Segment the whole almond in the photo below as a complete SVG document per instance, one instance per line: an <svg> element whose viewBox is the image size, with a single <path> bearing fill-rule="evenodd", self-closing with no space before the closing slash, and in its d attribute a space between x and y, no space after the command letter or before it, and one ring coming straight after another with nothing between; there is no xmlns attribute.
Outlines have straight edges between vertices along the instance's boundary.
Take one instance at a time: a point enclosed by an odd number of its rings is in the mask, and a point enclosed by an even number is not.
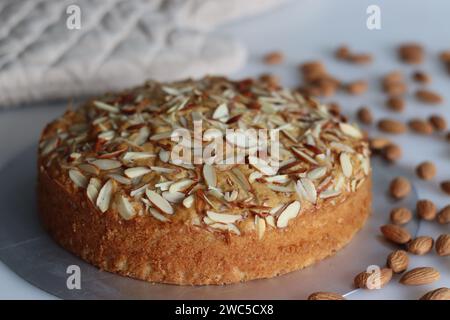
<svg viewBox="0 0 450 320"><path fill-rule="evenodd" d="M411 64L418 64L422 62L424 57L424 51L423 47L419 44L415 43L408 43L400 46L398 50L399 57L403 62Z"/></svg>
<svg viewBox="0 0 450 320"><path fill-rule="evenodd" d="M436 241L436 251L439 256L446 256L450 255L450 234L443 234L439 236Z"/></svg>
<svg viewBox="0 0 450 320"><path fill-rule="evenodd" d="M441 132L446 130L447 128L447 124L446 119L439 115L431 115L428 120L434 128L437 131Z"/></svg>
<svg viewBox="0 0 450 320"><path fill-rule="evenodd" d="M416 118L409 120L408 124L411 130L419 134L429 135L433 133L434 130L432 124L427 121L420 119Z"/></svg>
<svg viewBox="0 0 450 320"><path fill-rule="evenodd" d="M401 134L405 132L406 132L406 126L401 122L396 120L390 119L381 119L378 123L378 129L382 131L387 133L396 134Z"/></svg>
<svg viewBox="0 0 450 320"><path fill-rule="evenodd" d="M405 108L405 103L403 98L396 96L391 96L386 102L386 106L387 104L388 108L394 111L399 112L403 111Z"/></svg>
<svg viewBox="0 0 450 320"><path fill-rule="evenodd" d="M420 89L418 90L417 90L415 95L417 99L424 103L431 104L439 104L443 102L443 100L442 96L437 93L430 90L424 89Z"/></svg>
<svg viewBox="0 0 450 320"><path fill-rule="evenodd" d="M437 221L441 224L446 224L450 223L450 205L447 206L440 210L437 217Z"/></svg>
<svg viewBox="0 0 450 320"><path fill-rule="evenodd" d="M408 196L411 191L411 185L408 179L407 179L403 177L396 177L391 181L389 189L391 196L396 199L401 199L407 196Z"/></svg>
<svg viewBox="0 0 450 320"><path fill-rule="evenodd" d="M391 280L393 272L390 268L381 268L379 272L367 272L365 271L358 274L354 279L354 283L355 287L360 288L372 290L375 289L379 289L383 287Z"/></svg>
<svg viewBox="0 0 450 320"><path fill-rule="evenodd" d="M450 195L450 180L446 180L448 181L443 181L441 184L441 188L446 194Z"/></svg>
<svg viewBox="0 0 450 320"><path fill-rule="evenodd" d="M390 224L386 225L383 225L380 229L385 238L390 241L397 244L404 244L410 241L411 240L411 236L409 232L409 231L402 227L396 225Z"/></svg>
<svg viewBox="0 0 450 320"><path fill-rule="evenodd" d="M338 59L342 60L346 60L350 57L351 53L351 52L348 46L344 45L342 45L338 47L335 52L335 57Z"/></svg>
<svg viewBox="0 0 450 320"><path fill-rule="evenodd" d="M357 64L367 64L372 62L373 61L373 57L371 54L365 53L362 53L358 54L351 54L348 58L347 60L350 62Z"/></svg>
<svg viewBox="0 0 450 320"><path fill-rule="evenodd" d="M388 255L386 265L395 273L400 273L406 270L407 270L409 263L409 258L406 251L402 250L395 250Z"/></svg>
<svg viewBox="0 0 450 320"><path fill-rule="evenodd" d="M382 82L384 84L388 84L392 83L403 82L404 81L404 77L401 71L397 70L396 71L392 71L387 74L383 77Z"/></svg>
<svg viewBox="0 0 450 320"><path fill-rule="evenodd" d="M431 251L434 243L434 239L428 236L420 236L410 241L407 245L408 252L412 253L416 255L424 255Z"/></svg>
<svg viewBox="0 0 450 320"><path fill-rule="evenodd" d="M419 267L411 270L405 273L400 280L400 283L407 285L422 285L429 284L436 281L440 278L440 272L435 269L431 267Z"/></svg>
<svg viewBox="0 0 450 320"><path fill-rule="evenodd" d="M363 80L358 80L348 84L346 87L347 92L352 95L358 95L363 93L367 91L368 87L368 85L367 81Z"/></svg>
<svg viewBox="0 0 450 320"><path fill-rule="evenodd" d="M372 113L369 108L365 107L361 107L357 112L357 116L358 118L363 124L367 124L368 125L373 123L373 117Z"/></svg>
<svg viewBox="0 0 450 320"><path fill-rule="evenodd" d="M450 289L445 287L441 287L443 288L439 288L426 293L425 295L420 298L420 300L450 300Z"/></svg>
<svg viewBox="0 0 450 320"><path fill-rule="evenodd" d="M436 174L436 167L433 162L427 161L426 161L419 164L416 169L416 173L418 177L424 180L430 180L434 178Z"/></svg>
<svg viewBox="0 0 450 320"><path fill-rule="evenodd" d="M390 218L391 222L398 225L402 225L408 223L412 218L412 214L410 210L404 207L399 207L391 210L390 214Z"/></svg>
<svg viewBox="0 0 450 320"><path fill-rule="evenodd" d="M398 160L402 157L402 149L397 145L393 143L384 148L382 153L384 159L390 162L394 162Z"/></svg>
<svg viewBox="0 0 450 320"><path fill-rule="evenodd" d="M432 201L425 199L421 199L423 200L419 200L416 204L416 208L417 214L420 218L425 220L430 221L435 219L437 214L437 210L435 205Z"/></svg>
<svg viewBox="0 0 450 320"><path fill-rule="evenodd" d="M270 65L279 64L283 62L284 58L284 56L282 52L278 51L274 51L269 53L264 56L264 61L265 63Z"/></svg>
<svg viewBox="0 0 450 320"><path fill-rule="evenodd" d="M280 78L277 76L273 74L267 73L260 75L259 79L263 82L270 86L271 87L275 87L273 88L279 87L280 83Z"/></svg>
<svg viewBox="0 0 450 320"><path fill-rule="evenodd" d="M429 84L431 81L431 77L429 74L422 71L417 71L412 74L412 79L417 82L424 84Z"/></svg>
<svg viewBox="0 0 450 320"><path fill-rule="evenodd" d="M401 82L391 82L389 83L385 83L383 84L383 88L384 92L388 94L390 96L400 96L406 93L407 89L407 87L405 83Z"/></svg>
<svg viewBox="0 0 450 320"><path fill-rule="evenodd" d="M337 293L329 292L315 292L308 296L307 300L346 300L343 296Z"/></svg>
<svg viewBox="0 0 450 320"><path fill-rule="evenodd" d="M372 152L379 152L383 150L386 147L391 144L391 141L388 139L380 137L374 137L376 138L371 138L369 142L370 150L371 148Z"/></svg>

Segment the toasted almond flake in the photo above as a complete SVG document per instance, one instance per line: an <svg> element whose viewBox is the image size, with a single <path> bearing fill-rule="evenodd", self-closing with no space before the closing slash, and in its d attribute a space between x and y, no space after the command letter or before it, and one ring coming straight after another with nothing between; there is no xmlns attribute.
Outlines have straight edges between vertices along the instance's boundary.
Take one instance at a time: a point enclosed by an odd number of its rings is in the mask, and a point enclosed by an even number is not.
<svg viewBox="0 0 450 320"><path fill-rule="evenodd" d="M266 217L265 216L265 220L268 225L275 228L276 227L275 223L275 219L274 216L270 215Z"/></svg>
<svg viewBox="0 0 450 320"><path fill-rule="evenodd" d="M133 197L140 196L145 193L146 188L147 190L148 184L146 184L138 188L133 190L130 192L130 196Z"/></svg>
<svg viewBox="0 0 450 320"><path fill-rule="evenodd" d="M96 204L100 211L104 213L108 210L110 203L113 191L114 183L112 179L109 179L103 186L100 190L96 201Z"/></svg>
<svg viewBox="0 0 450 320"><path fill-rule="evenodd" d="M296 182L296 190L298 194L301 199L304 199L314 204L316 203L317 199L317 192L314 184L310 179L306 178L302 178Z"/></svg>
<svg viewBox="0 0 450 320"><path fill-rule="evenodd" d="M322 167L318 167L312 170L307 173L307 177L312 180L314 180L322 178L327 172L327 167L323 166Z"/></svg>
<svg viewBox="0 0 450 320"><path fill-rule="evenodd" d="M290 181L289 176L287 175L275 175L277 176L265 177L264 180L268 182L282 183L286 183Z"/></svg>
<svg viewBox="0 0 450 320"><path fill-rule="evenodd" d="M277 172L277 170L269 165L266 161L260 158L253 156L249 156L248 159L250 164L258 170L265 175L271 176L276 174Z"/></svg>
<svg viewBox="0 0 450 320"><path fill-rule="evenodd" d="M173 193L178 192L182 192L193 184L195 182L191 179L183 179L181 180L180 180L171 184L168 190L169 192Z"/></svg>
<svg viewBox="0 0 450 320"><path fill-rule="evenodd" d="M156 156L154 154L147 152L126 152L123 157L122 159L125 161L130 161L130 162L143 159L148 159Z"/></svg>
<svg viewBox="0 0 450 320"><path fill-rule="evenodd" d="M175 171L176 170L172 168L168 168L156 166L151 166L150 169L156 172L163 173L171 173Z"/></svg>
<svg viewBox="0 0 450 320"><path fill-rule="evenodd" d="M292 193L296 191L295 190L294 185L290 184L286 186L277 185L271 184L267 184L267 187L272 190L278 192L288 193Z"/></svg>
<svg viewBox="0 0 450 320"><path fill-rule="evenodd" d="M257 215L255 217L255 225L258 238L258 239L262 239L264 235L266 228L266 224L265 220Z"/></svg>
<svg viewBox="0 0 450 320"><path fill-rule="evenodd" d="M237 226L231 223L228 223L227 226L227 230L231 232L236 234L237 235L241 235L241 233Z"/></svg>
<svg viewBox="0 0 450 320"><path fill-rule="evenodd" d="M229 223L233 223L241 219L242 217L241 215L237 215L221 213L217 213L212 211L207 211L207 216L212 220L216 222L225 223L225 224Z"/></svg>
<svg viewBox="0 0 450 320"><path fill-rule="evenodd" d="M341 153L340 156L340 163L344 176L348 178L351 177L353 171L353 167L351 162L350 157L347 153Z"/></svg>
<svg viewBox="0 0 450 320"><path fill-rule="evenodd" d="M134 168L129 168L124 171L124 174L129 178L136 178L142 176L151 172L151 171L152 170L147 167L132 167Z"/></svg>
<svg viewBox="0 0 450 320"><path fill-rule="evenodd" d="M194 202L194 195L190 195L184 199L182 203L184 207L189 208L191 208Z"/></svg>
<svg viewBox="0 0 450 320"><path fill-rule="evenodd" d="M134 143L139 146L143 145L147 141L150 134L150 131L148 127L146 126L145 126L141 128L140 129L137 135L134 140Z"/></svg>
<svg viewBox="0 0 450 320"><path fill-rule="evenodd" d="M71 157L69 158L73 161L79 159L81 156L81 154L76 152L72 152L69 157Z"/></svg>
<svg viewBox="0 0 450 320"><path fill-rule="evenodd" d="M111 105L101 101L96 101L98 100L94 101L93 102L93 103L98 109L114 113L118 113L119 112L119 108L116 106Z"/></svg>
<svg viewBox="0 0 450 320"><path fill-rule="evenodd" d="M119 213L123 219L128 220L132 219L136 215L136 211L135 209L130 202L128 198L122 195L119 195L117 199L117 208Z"/></svg>
<svg viewBox="0 0 450 320"><path fill-rule="evenodd" d="M94 165L101 170L110 170L119 168L123 165L122 164L120 161L108 159L99 159L92 161L93 166Z"/></svg>
<svg viewBox="0 0 450 320"><path fill-rule="evenodd" d="M117 174L108 174L107 176L122 184L126 185L130 185L131 184L131 180L121 175Z"/></svg>
<svg viewBox="0 0 450 320"><path fill-rule="evenodd" d="M55 137L50 138L45 141L42 147L41 154L42 156L46 156L47 155L54 150L55 150L58 145L59 139L56 135Z"/></svg>
<svg viewBox="0 0 450 320"><path fill-rule="evenodd" d="M180 192L172 192L166 191L162 193L163 198L172 203L178 203L180 202L185 198L185 194Z"/></svg>
<svg viewBox="0 0 450 320"><path fill-rule="evenodd" d="M234 190L230 192L225 192L224 195L224 199L228 202L232 202L236 200L238 196L238 194L239 194L237 190Z"/></svg>
<svg viewBox="0 0 450 320"><path fill-rule="evenodd" d="M95 203L98 195L99 190L101 187L101 181L97 178L91 178L89 181L86 192L88 197L91 201L93 203Z"/></svg>
<svg viewBox="0 0 450 320"><path fill-rule="evenodd" d="M77 166L79 167L78 168L83 171L94 175L98 175L100 172L100 171L96 166L89 164L81 164Z"/></svg>
<svg viewBox="0 0 450 320"><path fill-rule="evenodd" d="M155 184L155 188L157 188L161 190L162 191L168 191L170 187L174 182L172 181L164 181L166 182L162 182Z"/></svg>
<svg viewBox="0 0 450 320"><path fill-rule="evenodd" d="M206 215L203 219L203 222L208 225L210 225L215 223L217 223L208 217Z"/></svg>
<svg viewBox="0 0 450 320"><path fill-rule="evenodd" d="M251 187L246 177L245 176L239 168L233 168L231 171L237 182L243 189L244 191L248 191L252 188Z"/></svg>
<svg viewBox="0 0 450 320"><path fill-rule="evenodd" d="M164 222L171 221L166 217L164 216L154 208L149 208L149 211L152 216L158 220L162 222Z"/></svg>
<svg viewBox="0 0 450 320"><path fill-rule="evenodd" d="M220 223L214 222L212 223L207 223L208 226L212 228L221 230L226 231L230 230L229 229L227 225L227 224Z"/></svg>
<svg viewBox="0 0 450 320"><path fill-rule="evenodd" d="M334 141L330 143L330 147L333 151L334 150L341 152L343 151L349 153L354 153L355 151L354 149L347 145L343 144L339 142L334 142Z"/></svg>
<svg viewBox="0 0 450 320"><path fill-rule="evenodd" d="M337 190L331 189L327 190L326 190L320 193L319 197L322 199L325 199L338 196L341 192Z"/></svg>
<svg viewBox="0 0 450 320"><path fill-rule="evenodd" d="M172 207L169 202L160 195L154 191L152 190L147 189L146 192L147 197L155 207L156 207L163 212L169 214L173 214L174 212L173 208Z"/></svg>
<svg viewBox="0 0 450 320"><path fill-rule="evenodd" d="M253 183L255 180L260 178L264 176L263 175L261 172L257 171L253 171L249 176L248 181L251 183Z"/></svg>
<svg viewBox="0 0 450 320"><path fill-rule="evenodd" d="M103 132L98 135L98 138L102 140L109 141L113 139L115 135L115 131L112 130L108 130Z"/></svg>
<svg viewBox="0 0 450 320"><path fill-rule="evenodd" d="M293 147L291 149L296 156L297 157L301 158L301 160L305 160L311 163L316 165L318 164L316 160L303 151Z"/></svg>
<svg viewBox="0 0 450 320"><path fill-rule="evenodd" d="M362 138L362 134L360 130L354 126L350 124L341 122L340 121L339 126L342 132L348 136L356 139L360 139Z"/></svg>
<svg viewBox="0 0 450 320"><path fill-rule="evenodd" d="M166 163L169 162L170 156L170 152L167 151L163 149L162 148L159 152L159 158L162 162Z"/></svg>
<svg viewBox="0 0 450 320"><path fill-rule="evenodd" d="M69 175L70 179L74 182L75 185L79 187L84 188L87 186L88 182L87 178L78 170L74 169L70 169L72 170L69 170Z"/></svg>
<svg viewBox="0 0 450 320"><path fill-rule="evenodd" d="M256 147L258 143L257 137L247 132L240 130L241 131L237 131L227 132L225 136L226 140L229 144L234 145L239 148L246 149Z"/></svg>
<svg viewBox="0 0 450 320"><path fill-rule="evenodd" d="M211 188L215 188L217 183L217 179L216 172L214 167L208 164L204 164L203 167L203 176L205 180L207 185Z"/></svg>
<svg viewBox="0 0 450 320"><path fill-rule="evenodd" d="M290 204L282 211L277 220L277 227L280 228L284 228L288 226L289 219L290 220L294 218L298 215L300 211L301 205L299 201L295 201Z"/></svg>
<svg viewBox="0 0 450 320"><path fill-rule="evenodd" d="M151 136L150 139L150 140L154 141L167 139L171 138L172 132L173 131L168 131L166 132L158 133Z"/></svg>
<svg viewBox="0 0 450 320"><path fill-rule="evenodd" d="M216 119L220 119L227 118L229 114L228 108L226 103L223 103L217 107L214 112L212 118L218 120Z"/></svg>

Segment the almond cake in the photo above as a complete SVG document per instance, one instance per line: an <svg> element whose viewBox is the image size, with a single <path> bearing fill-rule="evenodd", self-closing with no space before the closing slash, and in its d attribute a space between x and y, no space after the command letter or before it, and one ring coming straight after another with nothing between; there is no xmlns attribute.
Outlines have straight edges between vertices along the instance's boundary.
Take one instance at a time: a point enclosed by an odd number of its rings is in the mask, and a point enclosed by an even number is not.
<svg viewBox="0 0 450 320"><path fill-rule="evenodd" d="M186 285L224 284L272 277L303 268L330 256L347 244L369 217L371 204L371 173L368 143L360 129L312 98L256 80L233 81L219 77L168 83L148 82L139 87L117 93L108 93L64 114L46 126L41 136L38 154L38 206L43 225L60 245L100 269L152 282ZM179 146L173 134L178 129L193 133L196 121L202 124L200 138L194 134L194 143L184 143L184 154L222 141L225 147L234 146L233 152L223 151L227 158L238 150L244 156L237 162L213 161L222 149L218 148L210 159L199 161L179 161L173 157L175 148ZM277 155L271 151L264 154L258 143L257 153L250 153L252 139L238 130L251 129L267 130L277 136Z"/></svg>

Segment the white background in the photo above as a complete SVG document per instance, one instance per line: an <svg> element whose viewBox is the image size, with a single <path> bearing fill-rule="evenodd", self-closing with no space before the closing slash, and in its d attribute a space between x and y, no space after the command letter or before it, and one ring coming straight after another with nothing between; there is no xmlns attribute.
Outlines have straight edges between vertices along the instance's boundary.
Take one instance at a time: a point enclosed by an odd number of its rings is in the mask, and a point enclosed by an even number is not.
<svg viewBox="0 0 450 320"><path fill-rule="evenodd" d="M362 96L351 97L341 94L330 100L339 101L345 112L351 116L360 105L367 105L371 107L376 117L390 117L405 121L413 117L425 117L433 113L441 113L450 123L450 75L444 71L438 59L438 53L444 49L450 49L450 2L442 0L386 0L382 1L348 0L343 1L293 0L270 12L258 17L250 18L222 27L218 32L238 38L249 47L249 61L246 67L232 77L239 78L258 75L263 72L272 72L280 76L284 85L295 88L299 83L298 65L302 62L313 59L320 59L324 61L330 73L343 80L367 79L371 90ZM419 197L433 199L439 208L450 203L450 197L439 190L438 182L444 179L450 179L450 144L445 142L441 136L423 137L413 133L391 138L403 147L404 157L391 168L393 176L399 172L408 175L418 189ZM65 103L40 104L13 111L0 112L0 167L28 145L35 143L44 124L63 112ZM407 97L407 109L404 113L396 114L388 110L384 104L385 97L380 91L379 80L382 75L394 69L403 70L408 77L416 68L432 73L433 80L429 87L444 95L445 103L440 106L428 106L416 102L413 97L414 90L417 86L410 82ZM411 256L411 266L433 266L441 272L441 280L430 285L418 287L406 287L398 284L398 277L382 290L369 292L360 290L350 295L348 299L416 299L429 290L444 286L450 287L450 257L438 257L434 252L424 257ZM0 263L0 298L48 299L53 297L25 282ZM416 67L406 66L398 61L395 50L398 44L408 41L416 41L426 46L426 59L422 66ZM368 66L354 66L333 60L333 50L344 42L358 52L369 52L375 55L375 62ZM419 181L414 175L414 167L423 160L433 160L438 168L438 176L431 182ZM381 7L381 30L370 31L366 27L366 7L375 3ZM267 66L261 63L262 56L270 50L281 50L286 56L286 62L278 66ZM442 233L449 233L450 226L441 226L436 223L421 223L420 235L429 235L436 237ZM368 128L375 135L376 130Z"/></svg>

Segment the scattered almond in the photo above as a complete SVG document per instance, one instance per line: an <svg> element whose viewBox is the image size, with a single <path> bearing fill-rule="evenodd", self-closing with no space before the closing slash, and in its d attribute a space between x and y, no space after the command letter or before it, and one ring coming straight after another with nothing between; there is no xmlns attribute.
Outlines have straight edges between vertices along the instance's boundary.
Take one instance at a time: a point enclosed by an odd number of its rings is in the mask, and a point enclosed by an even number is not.
<svg viewBox="0 0 450 320"><path fill-rule="evenodd" d="M264 56L264 61L265 63L270 65L279 64L283 62L284 58L284 56L282 52L278 51L274 51L269 53Z"/></svg>
<svg viewBox="0 0 450 320"><path fill-rule="evenodd" d="M440 278L440 273L435 269L431 267L419 267L411 270L405 273L400 280L400 283L407 285L422 285L429 284L436 281Z"/></svg>
<svg viewBox="0 0 450 320"><path fill-rule="evenodd" d="M415 132L420 134L429 135L433 133L434 129L430 122L420 119L416 118L409 120L408 124L411 130Z"/></svg>
<svg viewBox="0 0 450 320"><path fill-rule="evenodd" d="M361 107L357 112L357 116L360 121L364 124L365 124L369 125L373 123L373 117L372 113L369 108L365 107Z"/></svg>
<svg viewBox="0 0 450 320"><path fill-rule="evenodd" d="M391 141L388 139L380 137L374 137L369 140L369 144L371 151L376 153L381 151L386 147L391 144Z"/></svg>
<svg viewBox="0 0 450 320"><path fill-rule="evenodd" d="M398 51L399 57L403 62L410 64L421 64L424 58L424 51L423 47L419 44L415 43L408 43L400 46Z"/></svg>
<svg viewBox="0 0 450 320"><path fill-rule="evenodd" d="M438 212L437 221L441 224L446 224L450 223L450 205L447 205L447 206L440 210L439 214Z"/></svg>
<svg viewBox="0 0 450 320"><path fill-rule="evenodd" d="M443 234L439 236L436 241L436 251L439 256L449 256L450 254L450 234Z"/></svg>
<svg viewBox="0 0 450 320"><path fill-rule="evenodd" d="M437 93L430 90L424 89L420 89L418 90L417 90L415 95L417 99L424 103L431 104L439 104L443 102L443 98L438 94Z"/></svg>
<svg viewBox="0 0 450 320"><path fill-rule="evenodd" d="M435 205L432 201L425 199L421 200L419 200L416 205L416 208L417 214L420 218L425 220L430 221L435 219L437 214Z"/></svg>
<svg viewBox="0 0 450 320"><path fill-rule="evenodd" d="M349 94L354 95L358 95L363 93L367 91L368 87L368 85L367 81L363 80L358 80L347 84L346 89Z"/></svg>
<svg viewBox="0 0 450 320"><path fill-rule="evenodd" d="M378 123L378 129L382 131L387 133L396 134L401 134L405 132L406 132L406 126L401 122L396 120L390 119L381 119Z"/></svg>
<svg viewBox="0 0 450 320"><path fill-rule="evenodd" d="M405 103L403 98L397 96L393 96L387 99L386 104L388 107L390 109L397 112L402 112L405 108Z"/></svg>
<svg viewBox="0 0 450 320"><path fill-rule="evenodd" d="M354 279L354 283L355 287L359 288L370 289L368 290L379 289L384 286L391 280L393 272L390 268L383 268L378 272L375 271L370 273L365 271L358 274Z"/></svg>
<svg viewBox="0 0 450 320"><path fill-rule="evenodd" d="M447 124L446 119L439 115L432 115L429 117L429 121L436 131L441 132L446 130L447 128Z"/></svg>
<svg viewBox="0 0 450 320"><path fill-rule="evenodd" d="M445 287L442 287L428 292L419 299L421 300L450 300L450 289Z"/></svg>
<svg viewBox="0 0 450 320"><path fill-rule="evenodd" d="M394 273L400 273L406 270L407 270L409 263L409 258L405 250L395 250L388 255L387 260L387 267L391 268Z"/></svg>
<svg viewBox="0 0 450 320"><path fill-rule="evenodd" d="M315 292L308 296L307 300L347 300L341 295L336 293L330 292Z"/></svg>
<svg viewBox="0 0 450 320"><path fill-rule="evenodd" d="M410 241L407 245L408 252L412 253L416 255L424 255L431 251L433 247L434 242L433 238L432 238L428 236L420 236Z"/></svg>
<svg viewBox="0 0 450 320"><path fill-rule="evenodd" d="M390 218L391 222L395 224L402 225L408 223L412 218L412 213L409 209L402 207L398 207L400 208L394 208L390 213Z"/></svg>
<svg viewBox="0 0 450 320"><path fill-rule="evenodd" d="M430 180L434 178L436 174L436 167L433 162L427 161L426 161L419 164L416 169L416 173L418 177L424 180Z"/></svg>
<svg viewBox="0 0 450 320"><path fill-rule="evenodd" d="M391 96L399 96L405 93L407 88L405 83L404 82L403 76L401 72L399 71L392 71L383 77L382 81L382 85L383 91Z"/></svg>
<svg viewBox="0 0 450 320"><path fill-rule="evenodd" d="M389 190L392 197L396 199L401 199L407 196L408 196L411 191L411 185L408 179L407 179L403 177L395 177L390 184Z"/></svg>
<svg viewBox="0 0 450 320"><path fill-rule="evenodd" d="M265 73L267 74L262 74L259 78L261 81L265 83L271 87L279 87L280 85L280 78L277 76L273 74L271 74Z"/></svg>
<svg viewBox="0 0 450 320"><path fill-rule="evenodd" d="M398 160L402 157L402 152L401 148L397 145L392 143L384 148L382 153L385 160L386 159L387 161L394 162Z"/></svg>
<svg viewBox="0 0 450 320"><path fill-rule="evenodd" d="M441 188L446 194L450 195L450 180L446 180L448 181L443 181L441 184Z"/></svg>
<svg viewBox="0 0 450 320"><path fill-rule="evenodd" d="M396 225L390 224L386 225L383 225L380 229L386 239L394 243L399 244L404 244L410 241L411 240L411 236L408 230L407 230L402 227Z"/></svg>
<svg viewBox="0 0 450 320"><path fill-rule="evenodd" d="M422 84L427 84L431 82L431 77L429 74L422 71L417 71L412 74L412 78L413 80Z"/></svg>

